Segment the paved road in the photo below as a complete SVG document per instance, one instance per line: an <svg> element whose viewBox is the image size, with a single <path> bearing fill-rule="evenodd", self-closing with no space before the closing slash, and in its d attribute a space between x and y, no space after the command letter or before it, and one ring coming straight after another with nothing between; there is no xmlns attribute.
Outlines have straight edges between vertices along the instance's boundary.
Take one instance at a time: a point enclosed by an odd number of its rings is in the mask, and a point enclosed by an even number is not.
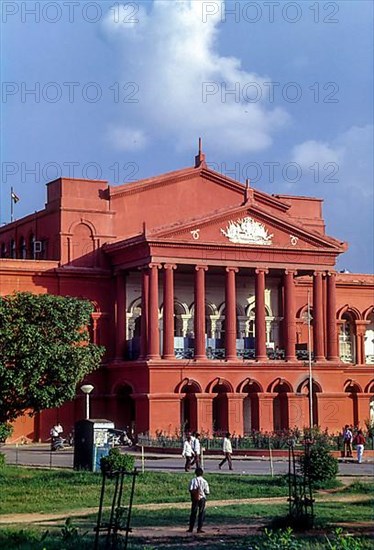
<svg viewBox="0 0 374 550"><path fill-rule="evenodd" d="M68 448L58 452L51 453L48 446L36 445L34 446L20 446L17 448L13 446L4 446L0 448L0 451L6 455L8 464L29 465L51 467L58 467L73 468L73 450ZM269 460L234 458L234 469L231 473L225 465L222 470L218 470L218 464L221 459L220 455L213 457L206 457L204 461L204 468L205 472L213 472L226 474L237 473L241 473L263 475L271 475L271 465ZM148 455L145 459L145 470L176 472L183 472L184 460L179 456ZM359 465L355 462L349 461L339 461L339 475L346 476L374 476L374 463L367 461ZM288 460L282 459L273 462L274 474L285 474L288 470ZM139 454L136 454L136 466L141 470L141 458Z"/></svg>

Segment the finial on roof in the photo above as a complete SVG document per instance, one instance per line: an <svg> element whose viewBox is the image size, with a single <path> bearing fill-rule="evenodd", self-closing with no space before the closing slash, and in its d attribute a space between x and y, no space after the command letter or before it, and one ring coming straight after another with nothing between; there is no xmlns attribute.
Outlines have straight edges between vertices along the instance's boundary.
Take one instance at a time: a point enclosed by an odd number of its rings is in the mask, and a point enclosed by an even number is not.
<svg viewBox="0 0 374 550"><path fill-rule="evenodd" d="M251 199L253 199L253 190L250 186L250 180L248 177L246 180L244 195L244 204L249 203L247 202Z"/></svg>
<svg viewBox="0 0 374 550"><path fill-rule="evenodd" d="M205 155L202 151L202 139L203 138L199 137L199 144L198 155L195 156L195 168L197 168L201 166L204 167L206 167Z"/></svg>

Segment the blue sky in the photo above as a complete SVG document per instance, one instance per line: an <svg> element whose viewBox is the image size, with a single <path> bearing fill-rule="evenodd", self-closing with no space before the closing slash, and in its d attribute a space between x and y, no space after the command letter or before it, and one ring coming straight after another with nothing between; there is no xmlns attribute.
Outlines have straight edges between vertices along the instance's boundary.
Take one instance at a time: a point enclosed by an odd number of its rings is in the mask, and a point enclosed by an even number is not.
<svg viewBox="0 0 374 550"><path fill-rule="evenodd" d="M249 176L253 186L269 192L322 197L328 234L349 242L349 250L340 260L337 268L364 273L373 271L372 237L373 233L373 5L371 1L230 2L157 0L145 2L2 2L2 43L1 222L10 221L9 193L11 185L21 199L15 207L17 218L44 207L46 182L60 175L107 179L114 185L192 165L199 135L211 167L243 182Z"/></svg>

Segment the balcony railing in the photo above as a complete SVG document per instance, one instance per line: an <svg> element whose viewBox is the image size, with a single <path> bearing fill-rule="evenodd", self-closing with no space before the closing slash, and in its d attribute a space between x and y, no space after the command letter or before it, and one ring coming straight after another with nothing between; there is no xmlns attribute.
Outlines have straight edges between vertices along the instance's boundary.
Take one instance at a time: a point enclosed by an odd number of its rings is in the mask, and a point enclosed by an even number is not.
<svg viewBox="0 0 374 550"><path fill-rule="evenodd" d="M174 340L174 350L176 359L181 360L194 358L194 338L188 338L176 337ZM236 351L239 360L247 361L256 359L256 353L253 344L253 339L237 339ZM212 360L224 360L226 355L223 345L223 339L215 339L209 338L206 343L206 358ZM132 340L128 341L127 356L127 360L135 360L139 358L140 352L140 342L137 337ZM266 352L269 360L281 361L285 361L285 350L276 348L268 347ZM308 361L308 350L303 349L301 350L296 350L296 358L300 361ZM373 364L374 362L374 356L371 356Z"/></svg>

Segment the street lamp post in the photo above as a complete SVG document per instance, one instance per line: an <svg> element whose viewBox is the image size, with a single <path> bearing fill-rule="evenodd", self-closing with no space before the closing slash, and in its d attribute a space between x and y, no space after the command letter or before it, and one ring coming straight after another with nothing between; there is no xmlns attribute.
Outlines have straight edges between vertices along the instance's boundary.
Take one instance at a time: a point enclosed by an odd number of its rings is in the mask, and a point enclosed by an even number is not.
<svg viewBox="0 0 374 550"><path fill-rule="evenodd" d="M90 407L89 398L90 394L94 388L94 386L90 384L84 384L86 385L82 385L80 389L86 396L86 419L89 419L90 417Z"/></svg>
<svg viewBox="0 0 374 550"><path fill-rule="evenodd" d="M313 386L312 367L312 363L311 340L311 324L310 301L310 293L308 290L307 299L307 314L308 336L308 355L309 377L309 407L310 425L310 429L314 428L313 427Z"/></svg>

